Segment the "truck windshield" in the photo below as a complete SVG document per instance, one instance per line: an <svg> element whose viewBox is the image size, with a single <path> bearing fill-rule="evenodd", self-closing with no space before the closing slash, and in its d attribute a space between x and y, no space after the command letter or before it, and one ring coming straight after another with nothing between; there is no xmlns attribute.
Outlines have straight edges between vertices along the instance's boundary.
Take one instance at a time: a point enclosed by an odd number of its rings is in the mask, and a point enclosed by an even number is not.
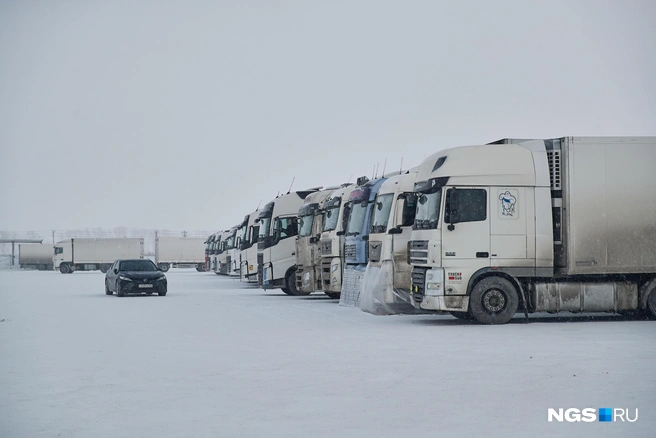
<svg viewBox="0 0 656 438"><path fill-rule="evenodd" d="M436 229L438 225L442 191L441 190L434 193L428 194L420 194L418 195L416 215L414 225L414 229Z"/></svg>
<svg viewBox="0 0 656 438"><path fill-rule="evenodd" d="M233 234L226 239L225 244L225 250L229 250L234 248L234 243L235 235Z"/></svg>
<svg viewBox="0 0 656 438"><path fill-rule="evenodd" d="M367 209L369 202L364 201L359 204L354 204L352 207L349 218L347 231L346 235L357 235L361 233L363 228L364 223Z"/></svg>
<svg viewBox="0 0 656 438"><path fill-rule="evenodd" d="M271 217L264 217L260 219L259 233L259 237L261 238L265 238L269 236Z"/></svg>
<svg viewBox="0 0 656 438"><path fill-rule="evenodd" d="M324 220L324 224L323 231L331 231L336 229L338 221L339 211L339 205L326 209Z"/></svg>
<svg viewBox="0 0 656 438"><path fill-rule="evenodd" d="M248 228L247 224L243 224L239 231L239 235L241 236L241 242L247 242L247 234Z"/></svg>
<svg viewBox="0 0 656 438"><path fill-rule="evenodd" d="M388 224L394 195L392 194L385 194L376 196L375 205L373 212L371 230L372 233L382 233L386 232Z"/></svg>
<svg viewBox="0 0 656 438"><path fill-rule="evenodd" d="M312 226L314 218L314 217L315 216L311 215L300 216L299 236L303 237L311 235L312 231Z"/></svg>

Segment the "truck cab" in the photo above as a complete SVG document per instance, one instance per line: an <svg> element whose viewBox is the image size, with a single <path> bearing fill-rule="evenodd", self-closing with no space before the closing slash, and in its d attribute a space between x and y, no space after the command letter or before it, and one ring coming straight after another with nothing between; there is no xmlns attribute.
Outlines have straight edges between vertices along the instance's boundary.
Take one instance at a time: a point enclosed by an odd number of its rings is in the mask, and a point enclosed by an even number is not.
<svg viewBox="0 0 656 438"><path fill-rule="evenodd" d="M373 202L379 189L386 178L377 178L370 181L365 176L358 179L357 186L351 193L348 200L350 208L344 244L344 268L340 304L350 306L354 306L360 299L360 288L368 260L368 245L370 222L372 214Z"/></svg>
<svg viewBox="0 0 656 438"><path fill-rule="evenodd" d="M239 246L240 237L238 232L241 224L240 225L236 225L231 228L225 242L224 248L223 248L226 255L225 262L225 267L223 268L228 276L239 276L240 253Z"/></svg>
<svg viewBox="0 0 656 438"><path fill-rule="evenodd" d="M236 227L231 228L231 229L223 231L221 235L217 251L217 260L216 264L218 272L222 275L228 275L231 259L229 255L229 250L233 248L234 244L234 239L236 231Z"/></svg>
<svg viewBox="0 0 656 438"><path fill-rule="evenodd" d="M259 232L259 226L256 222L258 211L256 210L245 217L240 230L241 237L240 242L240 280L244 282L253 283L257 283L257 243Z"/></svg>
<svg viewBox="0 0 656 438"><path fill-rule="evenodd" d="M505 324L518 312L602 312L649 311L656 317L656 234L652 225L656 222L653 194L656 190L656 175L646 163L656 163L656 139L652 137L612 137L602 138L565 137L553 139L524 141L507 139L492 144L456 147L441 151L426 158L419 168L414 188L418 195L416 216L409 248L409 257L413 267L411 291L414 305L424 310L450 313L458 318L473 319L485 324ZM621 209L617 205L617 199L622 199Z"/></svg>
<svg viewBox="0 0 656 438"><path fill-rule="evenodd" d="M215 234L209 235L205 242L205 270L207 271L211 269L213 270L210 257L211 255L211 250L212 244L214 240Z"/></svg>
<svg viewBox="0 0 656 438"><path fill-rule="evenodd" d="M259 230L258 245L258 282L261 282L260 286L265 289L279 288L288 295L296 295L296 249L295 242L298 231L298 211L307 196L317 191L317 189L309 189L305 191L289 192L278 197L264 206L258 215Z"/></svg>
<svg viewBox="0 0 656 438"><path fill-rule="evenodd" d="M331 298L339 298L341 293L342 283L344 252L344 237L347 227L350 208L348 201L351 192L355 189L356 185L350 185L336 190L324 201L323 224L320 241L321 273L322 291Z"/></svg>
<svg viewBox="0 0 656 438"><path fill-rule="evenodd" d="M296 242L296 290L298 295L307 295L313 292L322 290L321 277L320 239L323 223L324 202L333 192L342 187L332 187L310 194L305 200L305 204L298 210L299 224L299 232Z"/></svg>
<svg viewBox="0 0 656 438"><path fill-rule="evenodd" d="M376 314L415 313L410 294L410 280L412 268L407 257L407 249L415 218L417 195L413 192L418 166L408 171L390 177L382 183L373 203L371 223L368 245L368 263L359 295L360 301L353 304L363 310Z"/></svg>

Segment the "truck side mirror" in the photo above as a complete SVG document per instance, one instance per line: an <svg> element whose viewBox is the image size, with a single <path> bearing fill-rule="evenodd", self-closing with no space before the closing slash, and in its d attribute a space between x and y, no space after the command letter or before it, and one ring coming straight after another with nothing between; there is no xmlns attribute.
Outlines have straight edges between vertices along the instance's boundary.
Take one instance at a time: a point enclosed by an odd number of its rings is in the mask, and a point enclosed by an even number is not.
<svg viewBox="0 0 656 438"><path fill-rule="evenodd" d="M400 226L399 226L392 228L388 230L388 234L401 234L402 232L402 230Z"/></svg>
<svg viewBox="0 0 656 438"><path fill-rule="evenodd" d="M448 218L448 225L447 229L452 232L455 228L454 224L461 222L460 221L460 216L458 210L458 193L457 189L453 188L448 190L448 195L447 200L448 206L447 210Z"/></svg>

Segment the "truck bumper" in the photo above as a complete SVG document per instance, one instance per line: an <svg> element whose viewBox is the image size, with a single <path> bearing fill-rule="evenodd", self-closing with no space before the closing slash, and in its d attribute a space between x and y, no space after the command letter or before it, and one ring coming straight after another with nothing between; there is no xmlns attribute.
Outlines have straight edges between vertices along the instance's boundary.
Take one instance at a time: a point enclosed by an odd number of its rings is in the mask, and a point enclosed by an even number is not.
<svg viewBox="0 0 656 438"><path fill-rule="evenodd" d="M419 308L426 310L439 311L453 311L464 312L468 311L469 301L469 296L449 296L442 295L438 296L424 296L419 305ZM417 306L416 298L418 298L415 294L414 299L416 308Z"/></svg>

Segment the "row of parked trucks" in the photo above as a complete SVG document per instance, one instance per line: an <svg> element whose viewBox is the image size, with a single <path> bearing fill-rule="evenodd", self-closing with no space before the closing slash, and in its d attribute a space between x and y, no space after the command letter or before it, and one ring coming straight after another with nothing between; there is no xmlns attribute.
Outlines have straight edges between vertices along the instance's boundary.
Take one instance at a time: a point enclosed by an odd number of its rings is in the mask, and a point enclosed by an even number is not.
<svg viewBox="0 0 656 438"><path fill-rule="evenodd" d="M45 270L57 269L62 273L71 273L75 271L101 270L104 274L117 259L132 258L144 258L144 238L73 238L57 242L53 245L41 244L20 244L19 249L19 264L21 268ZM166 272L172 267L194 267L199 271L205 271L204 254L204 238L157 236L155 240L155 262L162 271Z"/></svg>
<svg viewBox="0 0 656 438"><path fill-rule="evenodd" d="M319 290L346 305L381 314L417 312L443 313L488 324L505 324L518 313L549 312L579 312L646 313L656 317L656 172L656 137L565 137L550 139L503 139L489 144L447 148L427 157L419 166L371 179L360 177L356 183L285 193L246 217L243 222L226 231L215 233L206 240L206 268L268 289L279 288L288 295L305 295Z"/></svg>

